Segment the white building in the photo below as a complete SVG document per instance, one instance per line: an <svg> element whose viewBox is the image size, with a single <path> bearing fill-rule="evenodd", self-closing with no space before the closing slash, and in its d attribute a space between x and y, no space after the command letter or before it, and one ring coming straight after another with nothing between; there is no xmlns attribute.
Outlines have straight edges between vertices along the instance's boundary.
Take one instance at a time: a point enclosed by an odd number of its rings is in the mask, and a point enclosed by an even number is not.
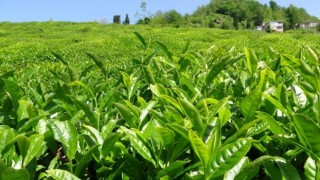
<svg viewBox="0 0 320 180"><path fill-rule="evenodd" d="M270 24L270 29L271 31L282 32L284 31L284 23L280 21L270 21L269 26Z"/></svg>
<svg viewBox="0 0 320 180"><path fill-rule="evenodd" d="M318 23L314 22L308 22L306 23L301 23L299 24L299 28L303 28L304 29L309 28L313 28L317 27Z"/></svg>

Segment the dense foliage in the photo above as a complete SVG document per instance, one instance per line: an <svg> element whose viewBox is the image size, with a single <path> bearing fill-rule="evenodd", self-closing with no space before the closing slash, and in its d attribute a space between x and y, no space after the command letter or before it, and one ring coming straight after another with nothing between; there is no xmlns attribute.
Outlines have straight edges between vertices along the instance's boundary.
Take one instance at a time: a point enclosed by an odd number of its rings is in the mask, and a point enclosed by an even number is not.
<svg viewBox="0 0 320 180"><path fill-rule="evenodd" d="M1 48L0 83L0 179L184 179L320 179L320 141L317 137L320 133L320 114L319 110L320 82L320 51L318 34L287 33L282 35L248 31L244 32L185 28L168 28L154 29L143 26L105 26L92 23L29 23L18 24L2 23L0 27Z"/></svg>
<svg viewBox="0 0 320 180"><path fill-rule="evenodd" d="M255 0L211 0L209 4L197 8L195 12L190 15L185 15L184 17L174 10L166 12L162 12L160 11L154 14L151 20L151 24L164 24L187 25L206 27L228 29L252 29L263 24L263 22L268 22L272 20L276 20L284 22L285 30L299 28L299 23L316 22L320 23L318 18L310 15L308 13L305 9L291 5L288 7L281 7L276 2L271 0L269 4L262 4ZM170 17L169 21L167 17Z"/></svg>

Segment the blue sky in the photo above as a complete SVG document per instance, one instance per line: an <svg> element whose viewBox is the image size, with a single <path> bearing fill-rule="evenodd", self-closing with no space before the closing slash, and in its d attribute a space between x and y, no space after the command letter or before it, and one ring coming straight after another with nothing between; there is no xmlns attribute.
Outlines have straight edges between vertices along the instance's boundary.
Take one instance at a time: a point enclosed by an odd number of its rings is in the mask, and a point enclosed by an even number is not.
<svg viewBox="0 0 320 180"><path fill-rule="evenodd" d="M100 20L103 18L107 18L108 22L112 22L113 15L119 14L123 20L127 12L132 22L135 22L135 16L136 12L141 12L140 6L141 0L86 0L11 0L0 0L0 21L22 22L27 21L47 21L51 19L58 21L89 21ZM182 14L194 12L198 6L208 4L211 0L146 0L147 5L147 9L150 13L154 13L158 10L167 11L173 9L175 9ZM314 15L320 18L320 13L319 9L320 5L320 0L307 0L303 2L302 0L276 0L278 5L287 7L291 4L304 8L312 15ZM259 0L260 2L268 4L269 0Z"/></svg>

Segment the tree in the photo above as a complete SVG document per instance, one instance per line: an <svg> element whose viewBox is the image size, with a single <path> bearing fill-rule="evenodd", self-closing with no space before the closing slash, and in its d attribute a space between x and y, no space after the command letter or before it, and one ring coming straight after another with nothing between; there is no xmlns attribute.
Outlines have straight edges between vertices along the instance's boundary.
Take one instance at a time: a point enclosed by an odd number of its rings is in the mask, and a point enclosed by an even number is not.
<svg viewBox="0 0 320 180"><path fill-rule="evenodd" d="M142 1L140 7L141 11L142 11L141 13L137 12L136 11L135 18L139 18L138 22L136 23L139 24L149 24L150 22L150 14L147 10L147 3L144 1Z"/></svg>
<svg viewBox="0 0 320 180"><path fill-rule="evenodd" d="M286 13L288 20L289 24L289 28L293 29L294 28L300 23L301 23L309 16L307 12L304 10L306 9L300 8L295 7L297 6L291 5L287 8Z"/></svg>
<svg viewBox="0 0 320 180"><path fill-rule="evenodd" d="M269 2L270 8L273 10L271 11L275 11L279 9L279 7L275 1L272 0Z"/></svg>
<svg viewBox="0 0 320 180"><path fill-rule="evenodd" d="M171 10L167 12L164 15L164 19L166 23L171 24L175 24L177 25L182 23L184 19L180 13L179 13L175 10Z"/></svg>
<svg viewBox="0 0 320 180"><path fill-rule="evenodd" d="M127 13L124 21L123 24L127 25L130 24L130 20L128 15Z"/></svg>
<svg viewBox="0 0 320 180"><path fill-rule="evenodd" d="M121 16L119 15L114 15L113 19L113 23L116 24L120 24L121 22Z"/></svg>

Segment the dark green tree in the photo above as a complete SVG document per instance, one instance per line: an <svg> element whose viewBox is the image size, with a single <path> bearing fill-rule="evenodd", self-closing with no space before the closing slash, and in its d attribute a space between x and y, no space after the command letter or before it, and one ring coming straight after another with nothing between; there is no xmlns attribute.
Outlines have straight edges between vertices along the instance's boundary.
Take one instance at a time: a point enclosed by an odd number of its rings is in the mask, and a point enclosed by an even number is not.
<svg viewBox="0 0 320 180"><path fill-rule="evenodd" d="M279 9L279 7L275 1L272 0L269 2L270 8L273 10L271 11L275 11Z"/></svg>
<svg viewBox="0 0 320 180"><path fill-rule="evenodd" d="M164 14L164 19L166 23L170 24L174 24L178 25L182 23L184 19L180 13L179 13L175 10L171 10L165 13Z"/></svg>
<svg viewBox="0 0 320 180"><path fill-rule="evenodd" d="M127 13L124 21L123 24L127 25L130 24L130 20L128 15Z"/></svg>
<svg viewBox="0 0 320 180"><path fill-rule="evenodd" d="M113 23L116 24L121 24L121 16L119 15L114 15L113 19Z"/></svg>

